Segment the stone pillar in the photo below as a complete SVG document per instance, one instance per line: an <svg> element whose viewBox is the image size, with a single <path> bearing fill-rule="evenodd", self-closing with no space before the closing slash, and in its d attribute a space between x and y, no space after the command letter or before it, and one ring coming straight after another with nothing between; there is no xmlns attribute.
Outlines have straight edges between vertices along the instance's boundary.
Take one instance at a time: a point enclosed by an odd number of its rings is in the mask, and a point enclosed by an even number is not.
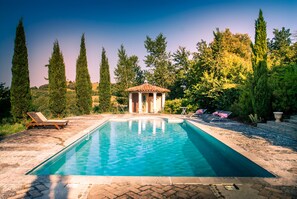
<svg viewBox="0 0 297 199"><path fill-rule="evenodd" d="M165 93L162 93L162 101L161 99L162 103L161 101L162 106L161 104L161 109L164 110L165 104Z"/></svg>
<svg viewBox="0 0 297 199"><path fill-rule="evenodd" d="M142 113L142 93L141 92L137 93L139 94L139 101L138 99L139 107L139 113Z"/></svg>
<svg viewBox="0 0 297 199"><path fill-rule="evenodd" d="M157 104L156 100L157 94L155 91L153 94L153 112L156 113L157 111L157 106L156 108Z"/></svg>
<svg viewBox="0 0 297 199"><path fill-rule="evenodd" d="M132 113L133 112L132 107L132 93L129 93L129 113Z"/></svg>

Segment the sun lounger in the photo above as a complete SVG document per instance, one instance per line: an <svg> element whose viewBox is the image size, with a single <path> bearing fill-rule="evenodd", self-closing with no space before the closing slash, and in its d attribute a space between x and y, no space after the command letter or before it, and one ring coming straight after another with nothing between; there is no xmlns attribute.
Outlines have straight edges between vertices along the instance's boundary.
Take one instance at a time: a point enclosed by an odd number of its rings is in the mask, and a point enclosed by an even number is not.
<svg viewBox="0 0 297 199"><path fill-rule="evenodd" d="M28 112L27 114L31 117L32 121L33 122L28 123L26 126L27 129L31 127L40 126L44 126L42 127L49 126L54 126L58 129L67 125L69 121L67 120L47 120L47 118L40 112Z"/></svg>
<svg viewBox="0 0 297 199"><path fill-rule="evenodd" d="M227 111L218 110L211 114L207 114L207 115L203 117L203 120L207 122L219 122L226 121L228 118L232 113L233 112Z"/></svg>
<svg viewBox="0 0 297 199"><path fill-rule="evenodd" d="M207 109L198 109L197 111L190 116L190 118L195 117L200 117L205 113Z"/></svg>

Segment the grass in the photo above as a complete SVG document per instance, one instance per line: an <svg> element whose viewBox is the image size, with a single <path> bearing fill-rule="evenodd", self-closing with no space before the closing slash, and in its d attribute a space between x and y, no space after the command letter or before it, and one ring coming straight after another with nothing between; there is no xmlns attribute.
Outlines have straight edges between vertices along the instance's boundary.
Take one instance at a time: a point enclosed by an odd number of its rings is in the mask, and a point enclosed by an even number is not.
<svg viewBox="0 0 297 199"><path fill-rule="evenodd" d="M16 124L1 124L0 127L0 137L7 135L13 134L25 130L25 126L24 125L19 123L14 123Z"/></svg>

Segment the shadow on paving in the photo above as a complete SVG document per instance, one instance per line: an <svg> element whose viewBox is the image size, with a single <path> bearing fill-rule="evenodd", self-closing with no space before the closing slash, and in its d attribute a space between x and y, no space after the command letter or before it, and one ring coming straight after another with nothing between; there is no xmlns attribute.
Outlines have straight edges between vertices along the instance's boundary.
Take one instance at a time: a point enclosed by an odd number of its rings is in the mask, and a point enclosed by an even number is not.
<svg viewBox="0 0 297 199"><path fill-rule="evenodd" d="M266 140L273 145L280 146L281 146L292 149L292 150L297 151L297 140L292 139L289 135L282 134L280 133L276 133L261 129L248 125L242 123L234 122L231 120L228 122L221 122L207 123L201 120L194 120L197 122L205 125L205 124L209 126L217 127L238 132L250 138L255 138L260 137Z"/></svg>
<svg viewBox="0 0 297 199"><path fill-rule="evenodd" d="M48 177L50 176L37 176L36 180L31 183L30 187L28 187L28 191L26 192L26 196L30 198L40 198L44 199L51 198L67 198L68 196L68 188L64 182L63 183L63 178L59 177L53 181Z"/></svg>

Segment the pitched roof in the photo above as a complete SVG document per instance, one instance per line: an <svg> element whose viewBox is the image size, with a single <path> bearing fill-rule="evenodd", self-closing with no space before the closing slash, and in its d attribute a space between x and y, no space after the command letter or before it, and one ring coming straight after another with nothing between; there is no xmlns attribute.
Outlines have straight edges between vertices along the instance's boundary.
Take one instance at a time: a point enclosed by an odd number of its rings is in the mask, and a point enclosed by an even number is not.
<svg viewBox="0 0 297 199"><path fill-rule="evenodd" d="M144 84L126 89L125 91L132 92L156 92L161 93L170 92L170 90L156 86L150 85L152 84L145 83Z"/></svg>

